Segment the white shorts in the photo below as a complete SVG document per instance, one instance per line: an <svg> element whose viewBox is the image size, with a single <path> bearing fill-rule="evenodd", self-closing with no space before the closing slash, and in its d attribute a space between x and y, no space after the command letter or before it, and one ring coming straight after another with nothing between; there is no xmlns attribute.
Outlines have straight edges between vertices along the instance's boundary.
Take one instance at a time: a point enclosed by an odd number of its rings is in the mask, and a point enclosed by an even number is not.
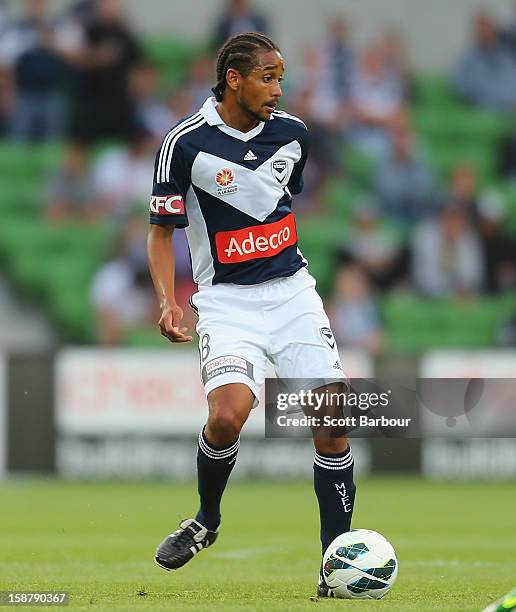
<svg viewBox="0 0 516 612"><path fill-rule="evenodd" d="M257 400L265 378L268 358L273 365L277 376L283 379L317 379L312 388L340 379L345 380L336 345L322 301L315 289L315 279L303 268L291 277L275 279L256 285L219 284L212 286L200 286L198 292L192 296L191 302L199 317L196 329L199 336L199 349L201 365L201 376L206 395L217 387L231 383L243 383L249 387Z"/></svg>

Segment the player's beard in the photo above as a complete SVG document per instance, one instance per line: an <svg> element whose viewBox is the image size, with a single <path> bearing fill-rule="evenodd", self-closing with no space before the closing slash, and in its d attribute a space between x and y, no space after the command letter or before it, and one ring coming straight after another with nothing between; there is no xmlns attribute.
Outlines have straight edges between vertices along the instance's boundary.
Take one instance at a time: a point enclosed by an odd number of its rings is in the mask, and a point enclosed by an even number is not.
<svg viewBox="0 0 516 612"><path fill-rule="evenodd" d="M254 110L247 104L243 100L239 100L239 104L243 111L247 114L252 117L259 122L267 121L271 118L264 110L262 115L259 110Z"/></svg>

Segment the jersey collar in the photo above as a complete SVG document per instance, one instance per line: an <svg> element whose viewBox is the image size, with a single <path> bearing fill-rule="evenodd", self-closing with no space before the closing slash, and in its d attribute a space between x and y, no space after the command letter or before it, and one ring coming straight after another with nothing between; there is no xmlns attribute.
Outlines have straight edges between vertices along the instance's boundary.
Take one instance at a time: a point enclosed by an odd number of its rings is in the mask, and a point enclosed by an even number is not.
<svg viewBox="0 0 516 612"><path fill-rule="evenodd" d="M223 120L216 109L217 102L216 102L215 97L209 97L200 109L201 114L206 120L209 125L218 127L223 132L233 137L243 141L248 141L255 137L262 131L266 123L262 121L254 128L247 132L242 132L225 124Z"/></svg>

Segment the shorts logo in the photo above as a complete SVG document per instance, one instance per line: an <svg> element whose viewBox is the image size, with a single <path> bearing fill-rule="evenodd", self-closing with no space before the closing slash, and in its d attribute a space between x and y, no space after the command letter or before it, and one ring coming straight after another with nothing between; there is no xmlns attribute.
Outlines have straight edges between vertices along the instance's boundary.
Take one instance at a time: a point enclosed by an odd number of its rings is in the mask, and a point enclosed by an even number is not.
<svg viewBox="0 0 516 612"><path fill-rule="evenodd" d="M276 255L288 247L297 243L297 235L294 216L292 212L277 222L253 226L233 231L219 232L215 234L215 240L217 256L220 263L237 263L260 258L267 258Z"/></svg>
<svg viewBox="0 0 516 612"><path fill-rule="evenodd" d="M321 327L320 330L321 335L323 339L328 345L331 349L335 348L335 342L331 329L327 327Z"/></svg>
<svg viewBox="0 0 516 612"><path fill-rule="evenodd" d="M152 196L150 202L150 212L154 214L167 215L185 215L185 206L181 195L173 195L171 196Z"/></svg>
<svg viewBox="0 0 516 612"><path fill-rule="evenodd" d="M201 361L205 361L209 355L211 349L209 344L210 340L210 335L207 333L201 337L200 343Z"/></svg>
<svg viewBox="0 0 516 612"><path fill-rule="evenodd" d="M272 174L281 185L285 184L288 176L288 164L287 160L280 159L272 162L271 165L271 170Z"/></svg>
<svg viewBox="0 0 516 612"><path fill-rule="evenodd" d="M230 168L223 168L216 173L215 180L218 186L217 189L217 196L226 195L236 193L239 189L238 185L234 184L235 178L235 172Z"/></svg>
<svg viewBox="0 0 516 612"><path fill-rule="evenodd" d="M230 355L226 355L211 360L204 365L202 369L202 380L204 385L213 378L219 375L233 372L242 374L254 381L253 373L253 364L241 357Z"/></svg>

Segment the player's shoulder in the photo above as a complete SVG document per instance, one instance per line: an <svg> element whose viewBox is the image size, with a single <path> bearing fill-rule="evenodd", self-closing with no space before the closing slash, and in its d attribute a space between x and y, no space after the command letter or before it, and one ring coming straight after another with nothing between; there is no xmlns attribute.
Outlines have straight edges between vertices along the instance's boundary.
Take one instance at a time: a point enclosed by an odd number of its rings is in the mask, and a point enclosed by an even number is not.
<svg viewBox="0 0 516 612"><path fill-rule="evenodd" d="M204 138L199 133L206 124L206 120L200 112L196 112L178 121L166 134L157 153L155 165L155 175L157 178L157 182L162 182L167 181L173 164L182 163L188 167L192 162L195 157L195 152Z"/></svg>
<svg viewBox="0 0 516 612"><path fill-rule="evenodd" d="M277 125L285 126L291 128L289 129L296 130L302 132L307 132L307 127L303 120L296 116L281 110L275 110L272 114L272 116Z"/></svg>
<svg viewBox="0 0 516 612"><path fill-rule="evenodd" d="M283 111L278 110L273 112L271 120L269 123L273 132L281 133L281 135L289 140L297 140L303 148L307 146L309 138L306 124L298 117Z"/></svg>
<svg viewBox="0 0 516 612"><path fill-rule="evenodd" d="M203 127L207 125L206 120L201 112L197 111L179 120L165 135L162 142L161 148L173 149L176 148L181 148L198 140Z"/></svg>

